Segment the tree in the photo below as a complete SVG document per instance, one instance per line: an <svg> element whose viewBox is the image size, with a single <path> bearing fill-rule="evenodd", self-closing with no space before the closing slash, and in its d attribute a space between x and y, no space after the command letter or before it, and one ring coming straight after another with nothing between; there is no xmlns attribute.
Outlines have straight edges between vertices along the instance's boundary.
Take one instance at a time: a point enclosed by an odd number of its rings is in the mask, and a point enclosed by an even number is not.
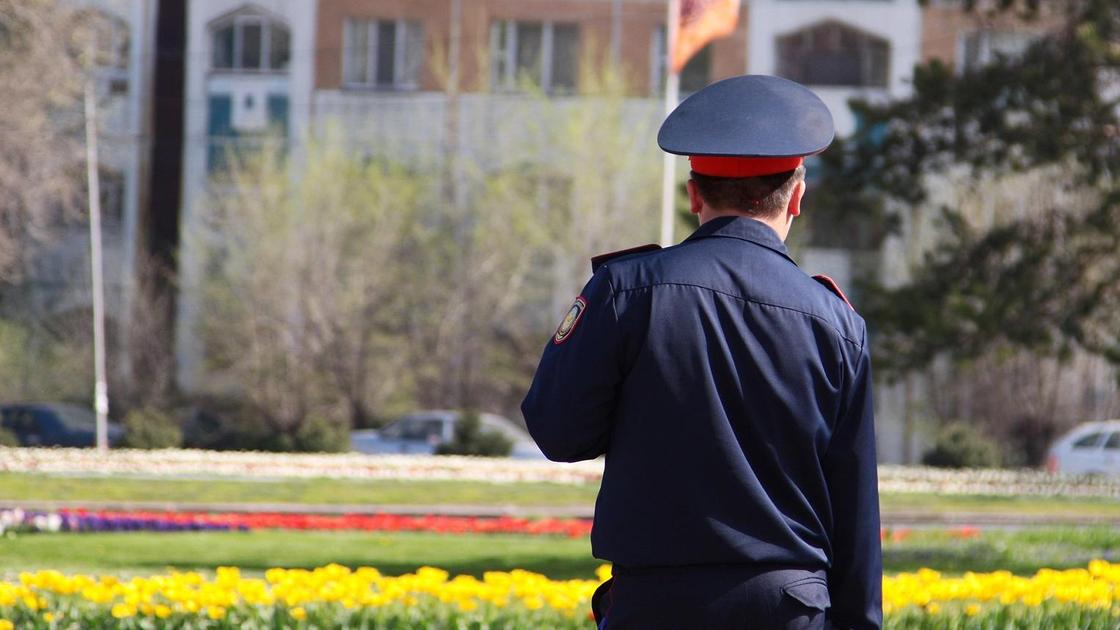
<svg viewBox="0 0 1120 630"><path fill-rule="evenodd" d="M408 249L424 262L415 268L408 312L417 401L425 407L470 408L504 412L518 418L517 408L527 388L543 344L590 274L589 258L595 254L649 242L656 238L660 156L654 140L661 113L654 102L647 109L627 98L627 87L613 68L585 59L580 99L551 98L528 87L521 97L501 100L503 129L516 129L516 141L505 144L495 137L496 157L459 165L460 204L438 203L427 210L423 239ZM489 130L467 129L461 135L485 135Z"/></svg>
<svg viewBox="0 0 1120 630"><path fill-rule="evenodd" d="M86 83L93 81L98 97L104 96L101 68L119 58L121 40L107 36L113 28L108 14L61 0L0 0L0 72L5 86L0 92L0 353L0 396L8 400L28 399L86 401L92 399L91 318L88 305L88 274L74 277L73 268L86 269L81 253L88 241L84 223L88 199L85 170L83 94ZM110 357L120 356L120 336L112 325L108 331ZM119 412L118 385L127 381L119 369L109 375L114 381L114 413Z"/></svg>
<svg viewBox="0 0 1120 630"><path fill-rule="evenodd" d="M464 411L455 425L452 440L437 447L435 454L440 455L467 455L493 457L505 457L511 453L513 445L512 441L500 432L483 427L478 413L474 411Z"/></svg>
<svg viewBox="0 0 1120 630"><path fill-rule="evenodd" d="M97 14L80 13L72 4L55 0L0 0L0 76L4 76L4 88L0 93L0 136L4 142L0 155L0 282L17 281L35 245L49 239L58 216L77 216L85 205L84 161L81 106L84 83L100 60L98 32L104 23Z"/></svg>
<svg viewBox="0 0 1120 630"><path fill-rule="evenodd" d="M237 162L227 182L218 181L204 211L208 228L188 240L188 246L205 251L201 328L213 384L234 383L273 430L296 440L309 418L330 418L338 426L376 426L384 418L412 407L485 409L515 417L542 346L590 272L590 255L649 241L655 234L659 156L653 143L659 114L654 102L637 117L618 78L588 74L586 88L593 93L584 99L554 99L535 92L503 100L502 130L517 129L505 145L487 129L459 130L486 138L496 146L443 170L403 163L399 152L356 151L340 133L321 134L301 156L290 159L271 152Z"/></svg>
<svg viewBox="0 0 1120 630"><path fill-rule="evenodd" d="M407 355L399 342L403 319L400 309L407 284L407 232L416 226L418 178L395 166L376 161L365 161L344 148L339 134L310 144L298 165L277 151L267 149L234 167L227 183L215 187L205 210L207 231L191 236L207 253L201 332L214 383L229 379L273 432L296 441L312 417L347 426L365 426L399 388Z"/></svg>
<svg viewBox="0 0 1120 630"><path fill-rule="evenodd" d="M1109 0L1074 0L1065 4L1067 25L1035 43L1018 59L1003 58L980 70L958 74L938 61L916 69L912 97L888 104L854 103L863 130L825 155L827 177L822 211L847 212L859 207L876 220L930 208L930 184L948 179L982 184L1021 173L1049 176L1058 194L1050 205L1027 214L980 225L959 208L939 208L946 237L928 249L906 285L892 288L869 286L861 307L874 329L876 361L882 373L895 378L924 369L942 358L958 364L999 356L1027 356L1065 361L1079 352L1093 353L1120 365L1120 261L1115 256L1120 240L1120 189L1114 173L1120 154L1117 88L1120 83L1120 6ZM1045 3L1006 1L992 4L994 9L1038 10Z"/></svg>

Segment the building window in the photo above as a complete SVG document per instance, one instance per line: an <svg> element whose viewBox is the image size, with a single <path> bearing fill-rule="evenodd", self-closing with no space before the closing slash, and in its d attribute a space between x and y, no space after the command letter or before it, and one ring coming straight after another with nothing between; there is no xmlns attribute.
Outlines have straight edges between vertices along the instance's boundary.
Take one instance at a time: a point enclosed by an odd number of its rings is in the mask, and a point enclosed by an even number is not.
<svg viewBox="0 0 1120 630"><path fill-rule="evenodd" d="M401 90L413 90L418 88L424 48L423 31L420 22L401 20L362 20L348 19L344 21L343 40L343 85L354 87L371 87Z"/></svg>
<svg viewBox="0 0 1120 630"><path fill-rule="evenodd" d="M290 34L288 29L278 21L262 15L252 14L242 14L234 17L217 26L213 32L213 68L217 70L251 72L286 71L290 60Z"/></svg>
<svg viewBox="0 0 1120 630"><path fill-rule="evenodd" d="M690 58L681 72L680 79L680 94L687 95L696 92L710 84L712 80L712 45L708 44ZM667 73L666 29L663 24L653 30L651 39L650 56L650 78L651 94L656 95L663 95Z"/></svg>
<svg viewBox="0 0 1120 630"><path fill-rule="evenodd" d="M491 71L492 85L499 90L515 90L524 82L550 93L574 92L577 86L579 65L579 29L578 24L543 22L499 21L491 24Z"/></svg>
<svg viewBox="0 0 1120 630"><path fill-rule="evenodd" d="M887 88L889 69L889 44L886 40L833 21L824 23L778 38L777 42L778 62L778 74L804 84L820 86L871 87Z"/></svg>
<svg viewBox="0 0 1120 630"><path fill-rule="evenodd" d="M124 213L126 187L123 173L101 169L100 174L99 186L100 192L100 205L101 219L105 227L113 228L122 225Z"/></svg>
<svg viewBox="0 0 1120 630"><path fill-rule="evenodd" d="M961 72L969 72L977 70L995 61L999 57L1014 59L1020 57L1039 36L1033 33L1017 32L1002 32L987 30L981 30L962 34L958 48L960 61L958 67Z"/></svg>
<svg viewBox="0 0 1120 630"><path fill-rule="evenodd" d="M285 151L288 131L289 101L286 94L270 92L267 88L239 93L213 92L208 97L208 147L207 168L211 175L224 174L239 160L247 159L263 150L269 149Z"/></svg>

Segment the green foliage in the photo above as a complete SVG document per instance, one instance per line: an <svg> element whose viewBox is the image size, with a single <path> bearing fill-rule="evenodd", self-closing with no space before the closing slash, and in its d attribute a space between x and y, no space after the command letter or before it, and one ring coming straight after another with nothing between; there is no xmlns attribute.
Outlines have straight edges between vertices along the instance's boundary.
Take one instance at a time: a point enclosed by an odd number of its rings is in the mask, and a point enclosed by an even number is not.
<svg viewBox="0 0 1120 630"><path fill-rule="evenodd" d="M0 400L12 401L27 400L90 400L92 391L92 349L88 339L88 319L81 318L80 324L73 318L54 318L49 320L29 321L0 319Z"/></svg>
<svg viewBox="0 0 1120 630"><path fill-rule="evenodd" d="M300 178L293 178L287 160L269 153L239 164L229 174L238 192L213 195L207 209L208 226L191 236L207 254L209 267L203 289L204 313L200 328L210 368L236 387L254 413L240 414L236 438L260 435L264 441L254 447L276 450L337 450L343 443L333 425L361 424L390 397L406 358L402 340L404 285L408 281L406 265L396 264L407 256L408 233L414 226L420 204L418 188L423 178L387 162L361 159L345 146L338 132L310 144Z"/></svg>
<svg viewBox="0 0 1120 630"><path fill-rule="evenodd" d="M1061 357L1077 346L1120 364L1120 260L1114 255L1120 245L1120 188L1114 174L1120 151L1115 132L1120 126L1113 85L1120 68L1120 5L1113 0L1075 0L1065 4L1067 24L1035 42L1019 59L1000 58L986 67L961 74L937 61L915 69L913 96L887 104L853 103L861 130L823 155L826 176L815 212L850 216L854 207L881 224L900 206L914 213L932 201L927 185L939 176L966 171L975 185L1011 174L1052 169L1064 175L1054 186L1090 197L1083 210L1066 200L1040 212L980 228L957 208L942 210L946 237L916 265L909 284L893 289L866 287L860 310L874 327L876 363L888 377L924 368L939 356L969 360L1003 344L1050 357ZM1031 9L1033 3L1008 1L995 7Z"/></svg>
<svg viewBox="0 0 1120 630"><path fill-rule="evenodd" d="M309 415L293 428L285 430L266 414L251 406L226 403L221 412L210 410L195 413L195 417L188 423L187 441L191 447L218 450L240 450L282 452L344 452L349 450L349 428L344 422L321 415Z"/></svg>
<svg viewBox="0 0 1120 630"><path fill-rule="evenodd" d="M436 455L468 455L494 457L502 457L507 456L511 453L513 445L512 441L496 430L483 428L479 414L473 411L467 411L462 413L455 425L453 440L441 445L436 450Z"/></svg>
<svg viewBox="0 0 1120 630"><path fill-rule="evenodd" d="M16 435L9 430L4 428L0 428L0 446L11 447L17 447L21 445Z"/></svg>
<svg viewBox="0 0 1120 630"><path fill-rule="evenodd" d="M183 434L181 428L168 414L152 408L141 408L129 412L125 417L123 422L124 436L121 445L128 448L149 449L177 448L183 445Z"/></svg>
<svg viewBox="0 0 1120 630"><path fill-rule="evenodd" d="M347 425L316 415L301 425L293 440L294 450L305 452L327 453L334 452L347 452L350 447L349 431Z"/></svg>
<svg viewBox="0 0 1120 630"><path fill-rule="evenodd" d="M943 428L938 435L933 448L923 455L922 463L931 466L949 468L987 468L998 467L1001 461L999 445L969 425L962 423L951 423Z"/></svg>
<svg viewBox="0 0 1120 630"><path fill-rule="evenodd" d="M419 408L514 409L528 386L541 346L588 275L588 256L655 239L661 157L654 143L660 110L631 100L619 76L581 65L582 99L558 99L532 92L501 99L501 130L491 129L488 116L456 118L453 137L485 139L478 155L454 151L434 157L415 147L380 143L356 151L345 129L328 125L309 142L294 167L284 156L268 153L231 163L230 184L209 198L186 236L188 249L202 253L197 275L201 280L200 334L213 390L243 395L254 409L263 410L269 448L292 448L302 424L317 416L357 428L373 426L396 412ZM542 160L539 147L549 147L549 160Z"/></svg>

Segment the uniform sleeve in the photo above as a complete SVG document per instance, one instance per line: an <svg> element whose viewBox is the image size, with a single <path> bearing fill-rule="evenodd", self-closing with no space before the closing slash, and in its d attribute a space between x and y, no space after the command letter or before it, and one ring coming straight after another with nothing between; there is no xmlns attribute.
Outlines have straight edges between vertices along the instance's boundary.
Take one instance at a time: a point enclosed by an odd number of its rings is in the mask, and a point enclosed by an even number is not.
<svg viewBox="0 0 1120 630"><path fill-rule="evenodd" d="M584 306L577 319L565 333L566 321L548 342L527 395L521 407L529 432L547 457L552 460L569 462L592 459L605 453L610 432L610 420L614 409L617 389L622 379L619 348L622 343L611 283L605 268L599 270L586 285L576 304L583 302Z"/></svg>
<svg viewBox="0 0 1120 630"><path fill-rule="evenodd" d="M825 472L830 490L833 525L832 547L833 560L828 579L832 605L832 620L836 627L857 629L878 628L882 627L882 561L876 453L870 359L865 337L844 408L825 458Z"/></svg>

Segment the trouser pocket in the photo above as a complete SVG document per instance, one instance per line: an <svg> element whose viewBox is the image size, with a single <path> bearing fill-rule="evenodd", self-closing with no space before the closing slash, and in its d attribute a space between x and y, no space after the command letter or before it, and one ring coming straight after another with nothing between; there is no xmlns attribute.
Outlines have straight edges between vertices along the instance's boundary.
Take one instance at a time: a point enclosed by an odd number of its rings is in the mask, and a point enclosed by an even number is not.
<svg viewBox="0 0 1120 630"><path fill-rule="evenodd" d="M783 595L809 608L821 611L827 610L831 605L829 593L826 581L822 578L815 576L811 576L790 582L784 585L780 589Z"/></svg>

